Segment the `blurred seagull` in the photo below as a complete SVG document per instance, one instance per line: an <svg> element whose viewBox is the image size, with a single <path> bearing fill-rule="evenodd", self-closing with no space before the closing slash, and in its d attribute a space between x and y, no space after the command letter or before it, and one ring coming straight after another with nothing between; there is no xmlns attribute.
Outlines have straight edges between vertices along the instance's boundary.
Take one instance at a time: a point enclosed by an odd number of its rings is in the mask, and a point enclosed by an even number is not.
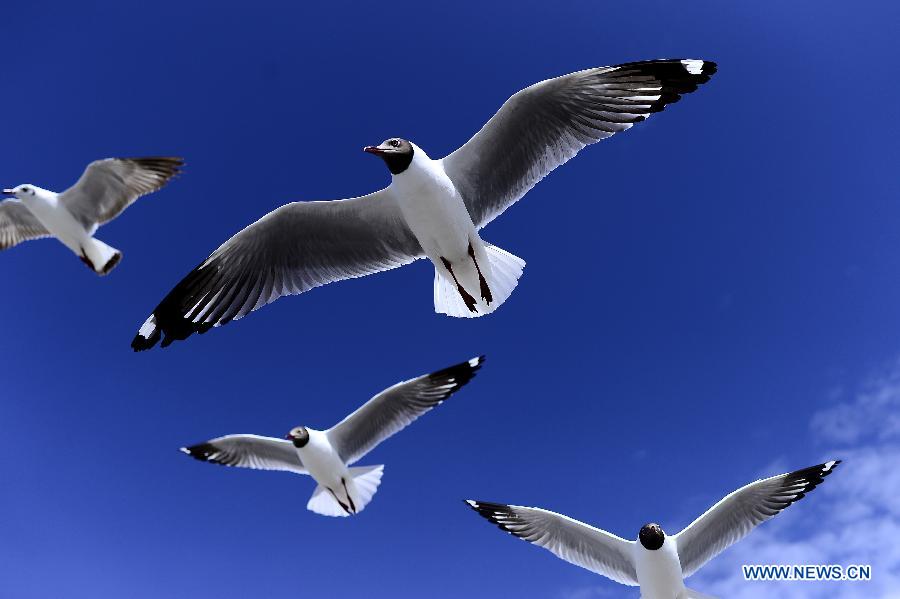
<svg viewBox="0 0 900 599"><path fill-rule="evenodd" d="M332 428L322 431L302 426L295 427L282 439L247 434L229 435L180 450L199 460L225 465L267 470L280 470L311 475L318 483L306 508L321 515L343 517L361 512L371 500L380 484L384 466L350 467L381 443L442 402L469 382L484 361L483 355L439 371L399 383L381 392Z"/></svg>
<svg viewBox="0 0 900 599"><path fill-rule="evenodd" d="M637 542L627 540L559 514L542 509L467 500L467 504L481 515L509 533L547 549L562 559L625 585L640 586L641 599L712 599L685 587L683 579L690 576L721 552L741 539L762 522L770 519L814 489L841 461L830 461L823 464L757 481L741 488L725 497L678 534L670 537L655 523L646 524L640 529Z"/></svg>
<svg viewBox="0 0 900 599"><path fill-rule="evenodd" d="M164 157L143 158L113 158L91 162L75 185L60 194L29 184L1 191L16 198L0 202L0 250L5 250L27 240L53 236L76 254L88 267L101 276L109 273L122 258L122 252L93 237L99 226L113 220L139 197L158 190L177 174L184 163L180 158Z"/></svg>
<svg viewBox="0 0 900 599"><path fill-rule="evenodd" d="M426 256L434 266L434 305L437 312L457 317L477 317L492 312L513 293L525 261L481 239L478 231L511 206L547 174L576 155L584 147L625 130L706 83L716 70L716 63L700 60L656 60L590 69L537 83L513 95L473 138L444 159L433 160L420 147L405 139L392 138L363 150L382 158L393 176L389 187L368 195L345 200L290 203L275 210L230 238L176 285L148 317L131 344L136 351L150 349L163 337L162 347L244 316L284 295L299 294L328 283L392 269Z"/></svg>

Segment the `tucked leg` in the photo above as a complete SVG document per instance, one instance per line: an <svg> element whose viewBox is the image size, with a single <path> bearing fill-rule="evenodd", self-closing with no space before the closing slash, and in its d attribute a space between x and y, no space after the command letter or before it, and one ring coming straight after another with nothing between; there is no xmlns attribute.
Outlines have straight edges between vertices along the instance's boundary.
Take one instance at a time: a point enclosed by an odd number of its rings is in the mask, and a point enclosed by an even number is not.
<svg viewBox="0 0 900 599"><path fill-rule="evenodd" d="M476 305L476 300L461 286L453 272L451 263L447 259L442 256L441 260L444 266L448 271L457 287L457 289L470 312L477 312Z"/></svg>
<svg viewBox="0 0 900 599"><path fill-rule="evenodd" d="M468 249L468 254L472 259L476 269L479 278L481 298L489 305L493 302L493 297L488 284L480 269L479 265L476 259L474 249L470 241Z"/></svg>
<svg viewBox="0 0 900 599"><path fill-rule="evenodd" d="M347 488L345 479L342 477L341 481L345 491L345 493L350 504L350 508L352 511L352 513L356 513L356 509L352 497Z"/></svg>
<svg viewBox="0 0 900 599"><path fill-rule="evenodd" d="M349 507L338 498L338 497L330 487L326 487L333 497L345 512L352 514Z"/></svg>

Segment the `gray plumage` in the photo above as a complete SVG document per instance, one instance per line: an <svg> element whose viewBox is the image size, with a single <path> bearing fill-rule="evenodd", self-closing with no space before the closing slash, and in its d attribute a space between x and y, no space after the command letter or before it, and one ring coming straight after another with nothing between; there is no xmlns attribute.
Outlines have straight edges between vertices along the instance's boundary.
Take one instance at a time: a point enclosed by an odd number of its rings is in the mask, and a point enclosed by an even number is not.
<svg viewBox="0 0 900 599"><path fill-rule="evenodd" d="M19 200L12 199L0 202L0 250L6 250L26 240L37 239L51 236L51 234Z"/></svg>
<svg viewBox="0 0 900 599"><path fill-rule="evenodd" d="M684 577L688 577L721 552L744 537L758 525L776 515L814 489L841 463L839 459L789 473L779 475L751 483L733 492L721 500L682 531L675 536Z"/></svg>
<svg viewBox="0 0 900 599"><path fill-rule="evenodd" d="M445 170L463 197L470 216L478 229L485 226L521 197L550 172L573 157L583 148L627 129L696 89L716 72L716 63L700 60L654 60L586 70L539 82L514 94L487 123L464 145L444 159Z"/></svg>

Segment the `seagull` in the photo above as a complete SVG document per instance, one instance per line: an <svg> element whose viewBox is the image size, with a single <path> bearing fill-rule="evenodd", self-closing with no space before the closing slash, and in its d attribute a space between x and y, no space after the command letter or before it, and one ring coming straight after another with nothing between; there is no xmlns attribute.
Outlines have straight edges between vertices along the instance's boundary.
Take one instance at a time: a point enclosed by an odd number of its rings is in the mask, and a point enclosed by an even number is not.
<svg viewBox="0 0 900 599"><path fill-rule="evenodd" d="M359 513L368 505L381 482L384 465L351 467L378 445L442 402L469 382L485 360L481 356L439 371L396 384L378 394L332 428L322 431L303 426L293 427L284 439L248 434L229 435L180 449L195 459L223 465L266 470L278 470L310 475L318 484L307 504L307 510L326 516L343 517Z"/></svg>
<svg viewBox="0 0 900 599"><path fill-rule="evenodd" d="M158 190L179 173L183 163L182 159L171 157L145 157L141 158L112 158L94 161L86 169L76 184L60 194L31 184L26 184L10 189L3 189L3 194L16 197L0 203L0 250L5 250L27 240L49 237L55 237L78 256L92 270L100 276L108 274L121 260L122 252L93 237L99 227L115 218L141 196Z"/></svg>
<svg viewBox="0 0 900 599"><path fill-rule="evenodd" d="M770 519L814 489L841 461L833 460L819 465L753 482L729 494L678 534L668 537L658 523L648 523L640 529L637 541L630 541L560 514L544 509L467 500L467 504L481 515L507 532L549 550L559 558L628 586L640 586L641 599L712 599L685 586L683 579L693 574L721 552L741 539L762 522Z"/></svg>
<svg viewBox="0 0 900 599"><path fill-rule="evenodd" d="M413 142L395 136L363 150L382 159L393 177L388 187L367 195L343 200L290 203L272 211L225 242L175 286L146 320L131 344L136 351L150 349L162 339L162 346L235 320L283 296L300 294L325 284L396 268L427 256L435 268L433 301L436 312L455 317L479 317L494 311L512 294L526 262L481 238L478 232L523 196L546 175L576 155L582 148L630 128L710 79L717 67L712 61L675 59L637 62L585 70L540 82L515 93L476 135L449 156L435 160Z"/></svg>

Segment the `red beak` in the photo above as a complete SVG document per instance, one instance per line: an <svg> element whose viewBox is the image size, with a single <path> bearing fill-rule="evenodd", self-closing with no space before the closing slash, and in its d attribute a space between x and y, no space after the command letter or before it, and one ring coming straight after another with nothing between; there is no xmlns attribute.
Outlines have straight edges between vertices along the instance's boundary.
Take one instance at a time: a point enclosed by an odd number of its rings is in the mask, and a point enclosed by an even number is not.
<svg viewBox="0 0 900 599"><path fill-rule="evenodd" d="M369 153L377 155L381 155L385 152L380 148L376 146L367 146L363 148L363 151Z"/></svg>

